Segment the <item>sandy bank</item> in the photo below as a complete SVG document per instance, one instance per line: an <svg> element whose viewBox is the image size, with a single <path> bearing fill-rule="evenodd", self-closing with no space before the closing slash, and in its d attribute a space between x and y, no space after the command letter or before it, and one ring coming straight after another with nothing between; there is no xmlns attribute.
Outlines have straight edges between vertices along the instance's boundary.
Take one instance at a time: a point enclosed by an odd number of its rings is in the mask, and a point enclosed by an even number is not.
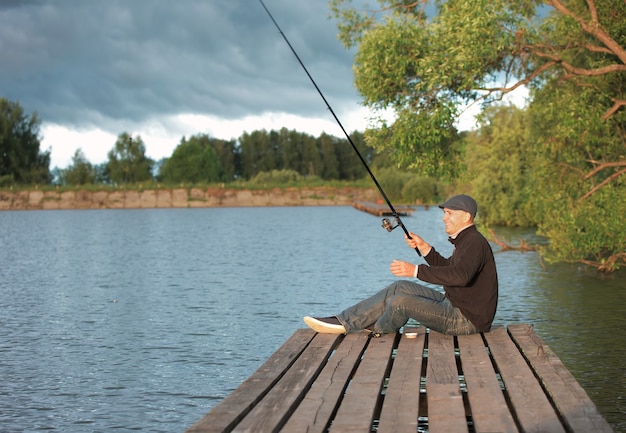
<svg viewBox="0 0 626 433"><path fill-rule="evenodd" d="M318 206L351 205L356 200L378 200L378 192L373 189L316 187L318 188L277 188L269 190L240 190L221 188L187 188L104 191L42 191L38 190L14 192L0 190L0 210L42 210L65 209L118 209L230 207L277 206Z"/></svg>

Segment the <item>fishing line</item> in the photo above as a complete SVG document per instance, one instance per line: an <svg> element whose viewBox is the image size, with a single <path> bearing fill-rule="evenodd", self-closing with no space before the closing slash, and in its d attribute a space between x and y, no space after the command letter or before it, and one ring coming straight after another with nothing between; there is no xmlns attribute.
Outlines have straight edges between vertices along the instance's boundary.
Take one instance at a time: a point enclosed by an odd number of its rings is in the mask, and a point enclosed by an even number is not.
<svg viewBox="0 0 626 433"><path fill-rule="evenodd" d="M289 47L322 99L359 158L388 206L397 224L393 225L389 219L385 218L382 221L382 226L389 232L398 227L401 227L408 238L411 239L409 232L401 221L400 216L370 169L367 163L354 143L320 89L311 75L295 50L282 30L262 0L258 0ZM421 256L419 249L415 247L417 254Z"/></svg>

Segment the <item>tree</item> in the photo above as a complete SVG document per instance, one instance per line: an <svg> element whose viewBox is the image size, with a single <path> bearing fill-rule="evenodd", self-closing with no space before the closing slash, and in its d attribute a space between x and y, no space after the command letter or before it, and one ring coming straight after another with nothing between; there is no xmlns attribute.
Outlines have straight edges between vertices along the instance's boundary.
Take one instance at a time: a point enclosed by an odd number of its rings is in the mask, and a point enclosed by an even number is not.
<svg viewBox="0 0 626 433"><path fill-rule="evenodd" d="M122 133L118 138L114 147L108 154L107 170L111 182L115 184L121 184L142 182L147 181L152 179L151 169L154 162L145 155L145 146L140 136L133 139L128 133Z"/></svg>
<svg viewBox="0 0 626 433"><path fill-rule="evenodd" d="M242 176L246 179L250 179L260 172L265 171L271 171L278 168L276 144L271 139L271 134L264 130L257 130L250 133L244 132L239 141L241 160L241 166Z"/></svg>
<svg viewBox="0 0 626 433"><path fill-rule="evenodd" d="M322 178L327 180L334 179L339 179L339 162L337 158L336 145L337 139L323 132L317 139L317 145L321 152L323 163L323 170L321 174Z"/></svg>
<svg viewBox="0 0 626 433"><path fill-rule="evenodd" d="M207 137L209 141L209 145L213 147L215 150L218 161L221 168L221 176L219 180L223 182L229 182L234 180L240 173L239 162L239 155L235 140L225 140Z"/></svg>
<svg viewBox="0 0 626 433"><path fill-rule="evenodd" d="M467 138L467 145L465 153L466 176L474 197L481 205L480 221L490 225L521 226L531 226L537 220L529 220L526 212L528 175L530 168L528 115L526 111L511 105L488 107L479 118L479 129L470 133Z"/></svg>
<svg viewBox="0 0 626 433"><path fill-rule="evenodd" d="M210 143L209 137L205 135L192 136L188 141L184 137L176 148L170 158L166 160L161 168L160 173L163 181L167 183L190 182L195 183L199 183L203 182L208 183L219 181L223 179L223 173L217 157L217 153Z"/></svg>
<svg viewBox="0 0 626 433"><path fill-rule="evenodd" d="M622 76L626 70L626 3L622 0L606 0L597 5L594 0L567 2L556 0L492 0L451 0L437 2L431 18L426 14L431 10L429 1L397 2L390 0L378 0L381 7L378 11L358 11L352 8L349 0L331 0L331 9L339 21L340 38L348 48L356 45L355 68L355 83L367 106L377 109L392 109L397 115L392 125L381 119L379 131L371 131L372 143L380 148L394 147L400 161L419 167L426 173L443 175L455 172L454 132L453 123L460 103L493 102L521 86L541 87L547 79L558 77L560 81L572 83L580 89L596 85L599 77ZM623 87L597 89L606 103L603 119L607 119L626 106ZM623 169L626 161L610 161Z"/></svg>
<svg viewBox="0 0 626 433"><path fill-rule="evenodd" d="M507 94L524 85L530 89L528 139L522 152L530 169L527 176L525 217L538 225L540 232L550 237L550 247L543 250L549 260L586 262L610 270L626 263L626 229L617 221L625 211L621 197L626 196L626 96L626 4L623 0L585 1L537 0L464 0L399 2L379 0L380 10L371 12L352 9L349 0L331 0L331 8L339 21L340 37L346 46L358 48L355 58L355 82L367 106L380 109L392 109L397 116L391 126L381 120L379 131L368 132L377 148L394 150L398 160L430 174L455 175L461 154L452 125L460 104L480 103L484 106L500 100ZM608 225L618 229L611 239L599 225ZM588 220L585 215L597 215L598 209L604 209L603 218ZM481 187L485 192L494 187L485 183ZM497 203L514 207L520 203Z"/></svg>
<svg viewBox="0 0 626 433"><path fill-rule="evenodd" d="M321 177L323 170L323 164L322 157L318 143L318 142L314 137L307 134L303 134L302 147L302 153L303 163L301 168L303 171L299 173L305 176L317 176Z"/></svg>
<svg viewBox="0 0 626 433"><path fill-rule="evenodd" d="M72 161L69 167L60 171L60 183L66 185L76 185L95 184L97 180L97 174L94 167L86 158L82 150L79 147L75 152L72 158Z"/></svg>
<svg viewBox="0 0 626 433"><path fill-rule="evenodd" d="M286 128L280 128L278 139L278 148L277 152L279 156L280 166L282 169L293 170L301 174L306 173L303 169L303 147L302 143L306 135L295 130L289 130Z"/></svg>
<svg viewBox="0 0 626 433"><path fill-rule="evenodd" d="M354 149L347 139L343 139L337 141L336 148L337 157L339 161L340 179L345 180L354 180L363 178L369 175L367 171ZM365 134L355 131L350 134L352 142L359 152L361 156L370 167L373 165L374 156L376 155L376 150L367 144Z"/></svg>
<svg viewBox="0 0 626 433"><path fill-rule="evenodd" d="M50 158L50 151L40 152L39 128L41 123L36 113L28 116L18 102L9 101L4 98L0 98L0 185L19 184L48 184L53 180L49 170Z"/></svg>
<svg viewBox="0 0 626 433"><path fill-rule="evenodd" d="M626 212L626 177L621 162L625 160L626 138L626 113L621 111L602 121L606 112L605 99L598 98L597 87L580 88L572 83L549 82L534 94L533 103L529 106L530 124L530 152L541 157L536 157L529 173L528 185L534 193L529 198L529 210L541 233L550 239L550 244L541 250L547 261L582 262L606 271L615 270L626 264L626 221L623 216ZM621 85L614 81L605 85Z"/></svg>

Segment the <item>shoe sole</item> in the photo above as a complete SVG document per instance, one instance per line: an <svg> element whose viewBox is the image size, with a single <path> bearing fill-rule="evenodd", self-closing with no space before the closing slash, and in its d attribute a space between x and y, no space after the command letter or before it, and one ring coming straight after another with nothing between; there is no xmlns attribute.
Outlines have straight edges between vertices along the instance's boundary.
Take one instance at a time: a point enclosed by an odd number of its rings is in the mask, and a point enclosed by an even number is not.
<svg viewBox="0 0 626 433"><path fill-rule="evenodd" d="M336 325L327 323L308 316L305 316L303 320L306 325L315 331L319 333L330 334L345 334L346 331L343 325Z"/></svg>

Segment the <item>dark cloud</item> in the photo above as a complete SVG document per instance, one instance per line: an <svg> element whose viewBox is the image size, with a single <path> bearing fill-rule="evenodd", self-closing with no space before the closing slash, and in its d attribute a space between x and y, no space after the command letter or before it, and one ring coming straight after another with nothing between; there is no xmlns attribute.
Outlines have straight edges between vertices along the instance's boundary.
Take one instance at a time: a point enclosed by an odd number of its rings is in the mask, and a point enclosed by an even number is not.
<svg viewBox="0 0 626 433"><path fill-rule="evenodd" d="M144 121L152 117L182 113L208 114L230 119L272 111L281 111L307 116L324 115L325 106L259 2L252 0L157 0L147 1L107 0L10 1L2 0L0 8L0 96L17 101L29 112L36 111L44 122L81 126L94 125L109 121ZM333 107L338 108L355 104L358 98L352 84L351 56L336 39L336 23L328 18L327 1L264 0L266 4Z"/></svg>

